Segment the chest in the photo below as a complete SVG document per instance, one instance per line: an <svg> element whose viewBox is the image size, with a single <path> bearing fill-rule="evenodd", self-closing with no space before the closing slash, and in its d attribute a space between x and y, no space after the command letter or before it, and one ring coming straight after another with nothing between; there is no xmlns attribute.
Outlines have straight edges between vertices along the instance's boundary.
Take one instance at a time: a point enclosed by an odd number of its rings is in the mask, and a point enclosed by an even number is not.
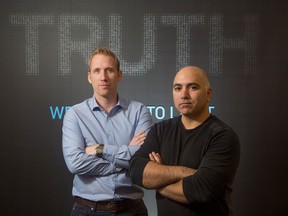
<svg viewBox="0 0 288 216"><path fill-rule="evenodd" d="M207 135L204 131L199 130L193 131L182 130L178 128L174 128L176 129L170 130L165 132L165 134L162 138L161 152L161 156L165 164L170 165L176 165L185 166L193 168L198 168L209 146Z"/></svg>
<svg viewBox="0 0 288 216"><path fill-rule="evenodd" d="M86 113L79 118L78 121L82 134L83 138L85 141L85 145L89 146L94 144L99 143L115 145L119 146L124 144L128 145L130 141L133 137L135 130L134 122L123 114L123 112L119 112L114 115L105 115L99 112L94 113Z"/></svg>

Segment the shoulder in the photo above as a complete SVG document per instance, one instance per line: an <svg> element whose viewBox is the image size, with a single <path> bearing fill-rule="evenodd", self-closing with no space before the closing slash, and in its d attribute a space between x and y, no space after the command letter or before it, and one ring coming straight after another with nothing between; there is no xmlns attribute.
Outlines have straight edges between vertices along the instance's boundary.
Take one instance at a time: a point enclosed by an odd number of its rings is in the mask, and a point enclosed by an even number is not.
<svg viewBox="0 0 288 216"><path fill-rule="evenodd" d="M221 120L217 117L211 114L211 115L204 124L205 124L211 129L215 131L228 130L235 131L230 126L223 121Z"/></svg>
<svg viewBox="0 0 288 216"><path fill-rule="evenodd" d="M144 104L140 102L135 100L125 98L119 97L119 103L120 105L128 107L129 106L141 106Z"/></svg>
<svg viewBox="0 0 288 216"><path fill-rule="evenodd" d="M87 113L87 111L93 109L92 105L91 107L92 102L91 98L89 99L87 99L79 103L73 105L68 109L66 110L65 117L77 115L78 113L82 114L80 113Z"/></svg>
<svg viewBox="0 0 288 216"><path fill-rule="evenodd" d="M226 140L231 140L229 141L235 140L233 141L239 142L239 138L237 134L231 126L230 126L226 123L215 116L213 115L211 115L207 120L205 123L208 128L208 130L207 130L209 134L207 135L211 138L220 138Z"/></svg>
<svg viewBox="0 0 288 216"><path fill-rule="evenodd" d="M119 97L119 104L123 109L131 112L144 111L148 112L148 110L146 106L142 103L138 101L133 100Z"/></svg>

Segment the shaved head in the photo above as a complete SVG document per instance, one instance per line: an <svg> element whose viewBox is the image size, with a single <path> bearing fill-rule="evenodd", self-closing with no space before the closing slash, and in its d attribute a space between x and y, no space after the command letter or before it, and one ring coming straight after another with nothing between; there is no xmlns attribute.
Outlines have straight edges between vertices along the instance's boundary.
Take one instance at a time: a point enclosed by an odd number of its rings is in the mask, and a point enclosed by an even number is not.
<svg viewBox="0 0 288 216"><path fill-rule="evenodd" d="M179 76L183 76L185 74L198 74L201 78L205 84L207 88L210 88L211 87L210 84L207 73L201 68L196 66L188 66L184 67L177 72L175 77L174 80L174 84L175 82L178 78Z"/></svg>

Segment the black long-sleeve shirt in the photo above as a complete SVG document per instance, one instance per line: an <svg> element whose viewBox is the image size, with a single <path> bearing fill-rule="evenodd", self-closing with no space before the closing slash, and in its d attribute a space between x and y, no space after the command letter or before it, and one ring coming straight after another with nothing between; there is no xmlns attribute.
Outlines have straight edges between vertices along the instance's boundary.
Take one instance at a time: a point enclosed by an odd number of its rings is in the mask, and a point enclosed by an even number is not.
<svg viewBox="0 0 288 216"><path fill-rule="evenodd" d="M177 117L157 123L152 127L147 136L145 142L132 158L130 165L130 174L133 182L138 185L142 186L143 171L149 160L148 154L154 151L160 154L164 165L176 165L189 167L197 170L196 174L183 178L183 188L184 194L190 204L182 204L164 197L157 193L156 194L158 213L159 216L174 215L188 216L193 215L219 215L223 216L232 214L231 198L232 186L240 158L240 145L238 136L230 127L213 115L211 115L208 119L196 128L188 130L183 127L181 120L181 116Z"/></svg>

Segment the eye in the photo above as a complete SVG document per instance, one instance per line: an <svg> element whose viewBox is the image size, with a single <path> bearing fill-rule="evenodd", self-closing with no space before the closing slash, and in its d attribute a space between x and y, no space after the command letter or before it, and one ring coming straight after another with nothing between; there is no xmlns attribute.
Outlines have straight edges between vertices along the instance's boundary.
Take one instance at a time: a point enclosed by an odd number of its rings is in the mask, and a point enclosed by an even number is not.
<svg viewBox="0 0 288 216"><path fill-rule="evenodd" d="M199 86L195 84L193 84L189 86L189 89L194 90L200 89L199 88Z"/></svg>
<svg viewBox="0 0 288 216"><path fill-rule="evenodd" d="M175 86L174 89L174 91L179 92L181 89L181 87L179 86Z"/></svg>
<svg viewBox="0 0 288 216"><path fill-rule="evenodd" d="M111 73L112 73L114 72L113 68L108 68L107 67L106 72Z"/></svg>
<svg viewBox="0 0 288 216"><path fill-rule="evenodd" d="M100 73L100 69L96 69L92 71L96 74L99 74Z"/></svg>

